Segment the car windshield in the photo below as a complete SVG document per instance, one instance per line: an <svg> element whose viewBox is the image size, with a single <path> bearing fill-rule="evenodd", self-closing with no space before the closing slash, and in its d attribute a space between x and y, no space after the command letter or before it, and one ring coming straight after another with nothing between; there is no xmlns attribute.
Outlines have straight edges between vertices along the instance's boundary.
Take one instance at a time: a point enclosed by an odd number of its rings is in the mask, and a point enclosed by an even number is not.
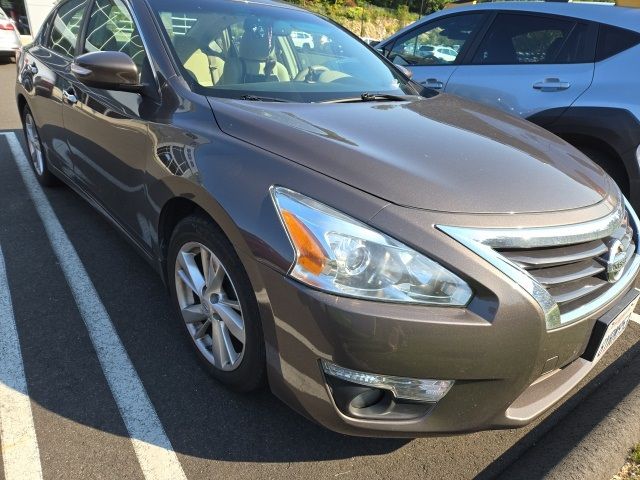
<svg viewBox="0 0 640 480"><path fill-rule="evenodd" d="M326 19L308 12L284 6L225 0L152 0L151 4L168 40L178 64L195 91L206 95L250 100L312 102L359 98L364 93L390 95L415 95L416 91L399 73L355 37ZM364 98L382 98L377 95Z"/></svg>

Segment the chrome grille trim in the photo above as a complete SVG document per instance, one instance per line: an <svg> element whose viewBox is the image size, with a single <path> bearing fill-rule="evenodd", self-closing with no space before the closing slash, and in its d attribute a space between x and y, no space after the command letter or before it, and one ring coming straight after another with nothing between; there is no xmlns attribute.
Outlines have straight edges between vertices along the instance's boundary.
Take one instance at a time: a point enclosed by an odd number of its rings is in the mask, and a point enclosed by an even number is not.
<svg viewBox="0 0 640 480"><path fill-rule="evenodd" d="M536 301L544 314L547 330L556 329L585 318L606 305L630 286L635 279L640 269L640 243L638 239L640 221L626 199L610 214L597 220L574 225L553 227L500 229L492 228L480 229L441 225L436 225L437 228L484 259L511 279ZM624 216L625 206L634 232L635 253L626 266L624 274L601 295L581 306L562 314L558 305L546 288L522 268L499 253L495 248L524 248L553 247L576 243L588 242L610 236L617 230Z"/></svg>
<svg viewBox="0 0 640 480"><path fill-rule="evenodd" d="M504 229L500 228L472 229L465 229L472 233L474 241L496 248L529 248L550 247L585 242L610 236L619 226L624 214L625 203L619 202L618 206L613 212L602 218L579 224L532 228L514 228Z"/></svg>

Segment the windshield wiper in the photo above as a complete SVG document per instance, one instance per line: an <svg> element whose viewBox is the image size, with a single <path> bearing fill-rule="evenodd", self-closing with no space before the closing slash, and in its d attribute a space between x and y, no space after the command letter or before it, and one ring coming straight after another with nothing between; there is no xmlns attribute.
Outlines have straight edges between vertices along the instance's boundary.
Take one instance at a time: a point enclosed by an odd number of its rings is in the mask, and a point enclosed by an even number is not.
<svg viewBox="0 0 640 480"><path fill-rule="evenodd" d="M361 102L384 101L407 101L407 96L403 96L399 95L378 93L363 92L359 97L344 98L332 100L327 101L322 103L348 103Z"/></svg>
<svg viewBox="0 0 640 480"><path fill-rule="evenodd" d="M281 98L269 97L259 96L248 94L240 97L241 100L251 101L274 102L291 102L291 100Z"/></svg>

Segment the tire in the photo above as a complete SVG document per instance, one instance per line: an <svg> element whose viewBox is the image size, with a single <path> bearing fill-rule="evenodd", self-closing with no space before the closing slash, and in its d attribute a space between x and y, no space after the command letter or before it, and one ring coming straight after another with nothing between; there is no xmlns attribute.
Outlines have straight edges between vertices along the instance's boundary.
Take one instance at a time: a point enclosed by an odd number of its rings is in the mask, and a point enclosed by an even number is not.
<svg viewBox="0 0 640 480"><path fill-rule="evenodd" d="M254 391L266 385L266 368L264 339L257 301L247 274L231 244L218 227L202 215L191 215L179 222L175 228L170 241L166 263L168 284L176 317L180 322L201 363L213 377L233 390L241 392ZM205 263L212 265L207 281L204 267ZM202 291L201 295L194 294L195 290ZM203 247L206 254L210 261L206 262Z"/></svg>
<svg viewBox="0 0 640 480"><path fill-rule="evenodd" d="M585 146L578 146L579 151L580 150L595 163L603 169L616 183L620 188L623 194L628 198L629 196L629 184L627 172L621 160L610 155L596 148Z"/></svg>
<svg viewBox="0 0 640 480"><path fill-rule="evenodd" d="M47 187L55 186L59 184L59 180L55 176L49 169L45 150L41 141L39 133L32 113L29 107L25 105L22 111L22 116L23 130L27 144L27 148L28 154L32 168L37 179L40 184Z"/></svg>

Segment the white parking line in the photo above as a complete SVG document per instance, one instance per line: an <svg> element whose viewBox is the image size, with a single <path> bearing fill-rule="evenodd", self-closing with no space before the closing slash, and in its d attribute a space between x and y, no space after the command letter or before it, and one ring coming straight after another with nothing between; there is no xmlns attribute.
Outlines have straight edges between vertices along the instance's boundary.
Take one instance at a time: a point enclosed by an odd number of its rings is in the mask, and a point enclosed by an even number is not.
<svg viewBox="0 0 640 480"><path fill-rule="evenodd" d="M186 477L155 410L102 302L76 251L61 225L41 187L34 175L29 162L15 134L11 132L4 134L29 194L43 223L54 252L61 266L88 331L104 373L131 439L136 454L146 480L180 480Z"/></svg>
<svg viewBox="0 0 640 480"><path fill-rule="evenodd" d="M0 446L6 480L42 480L42 473L39 452L25 376L15 319L3 254L0 246Z"/></svg>

